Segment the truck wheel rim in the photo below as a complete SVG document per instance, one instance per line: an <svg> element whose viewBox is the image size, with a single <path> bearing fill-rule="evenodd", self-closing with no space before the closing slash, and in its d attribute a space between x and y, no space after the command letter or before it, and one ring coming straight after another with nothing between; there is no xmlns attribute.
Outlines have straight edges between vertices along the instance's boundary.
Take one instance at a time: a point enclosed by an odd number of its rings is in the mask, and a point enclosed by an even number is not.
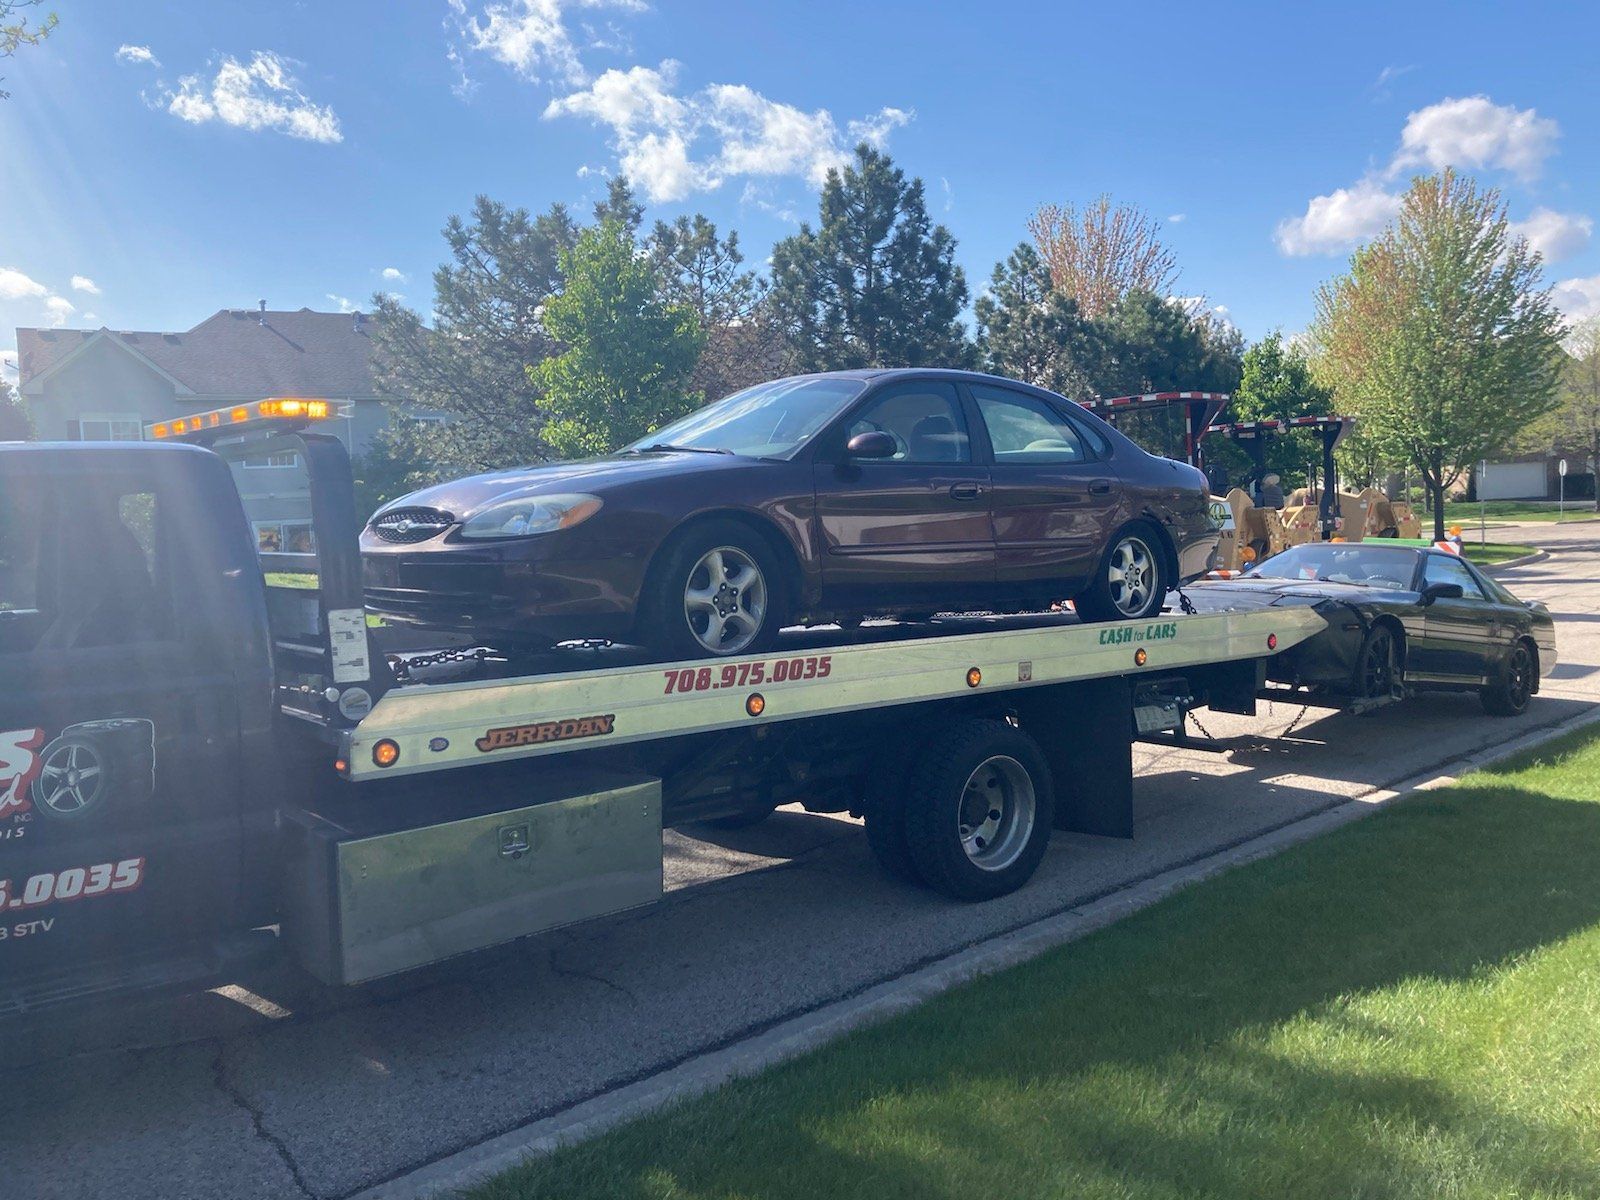
<svg viewBox="0 0 1600 1200"><path fill-rule="evenodd" d="M1117 610L1126 616L1140 616L1146 611L1155 584L1156 564L1148 545L1140 538L1130 535L1119 540L1113 550L1108 569L1111 599Z"/></svg>
<svg viewBox="0 0 1600 1200"><path fill-rule="evenodd" d="M986 759L972 772L963 788L957 820L961 844L969 860L980 869L987 871L1003 871L1018 859L1032 834L1036 811L1036 794L1032 780L1025 768L1015 759L1003 754Z"/></svg>
<svg viewBox="0 0 1600 1200"><path fill-rule="evenodd" d="M736 654L751 644L760 631L767 613L768 586L759 566L748 553L736 547L724 546L707 551L690 571L684 595L685 614L690 630L703 648L717 654Z"/></svg>
<svg viewBox="0 0 1600 1200"><path fill-rule="evenodd" d="M103 785L103 768L98 756L90 746L76 742L70 742L49 753L42 766L34 794L40 804L58 814L73 815L92 806L98 798Z"/></svg>

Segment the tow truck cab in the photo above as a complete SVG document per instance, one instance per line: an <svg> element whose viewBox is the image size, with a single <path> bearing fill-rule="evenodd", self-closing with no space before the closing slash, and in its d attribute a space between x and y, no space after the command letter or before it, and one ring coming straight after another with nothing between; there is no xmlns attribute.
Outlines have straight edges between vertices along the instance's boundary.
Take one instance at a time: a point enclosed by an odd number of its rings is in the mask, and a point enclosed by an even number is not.
<svg viewBox="0 0 1600 1200"><path fill-rule="evenodd" d="M275 820L274 676L262 571L231 471L221 457L189 444L0 444L0 808L0 975L36 975L53 965L168 952L271 920L259 854L249 852Z"/></svg>

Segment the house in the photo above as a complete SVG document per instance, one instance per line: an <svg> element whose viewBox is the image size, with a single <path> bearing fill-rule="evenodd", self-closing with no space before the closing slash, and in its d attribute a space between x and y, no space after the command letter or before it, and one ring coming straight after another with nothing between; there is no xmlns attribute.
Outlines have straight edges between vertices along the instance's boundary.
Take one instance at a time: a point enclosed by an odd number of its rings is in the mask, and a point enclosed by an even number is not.
<svg viewBox="0 0 1600 1200"><path fill-rule="evenodd" d="M1474 498L1480 500L1555 500L1562 494L1569 500L1594 498L1595 493L1595 472L1584 450L1562 450L1558 448L1487 463L1475 475ZM1558 466L1563 459L1568 462L1568 472L1563 486Z"/></svg>
<svg viewBox="0 0 1600 1200"><path fill-rule="evenodd" d="M391 417L372 380L370 321L361 314L266 310L264 301L258 309L222 309L187 332L166 332L23 328L17 330L20 390L41 440L138 440L147 424L206 410L273 397L321 397L339 403L349 414L331 427L358 458ZM310 509L302 465L293 453L248 458L234 468L245 504L263 548L303 549L309 536ZM439 413L405 412L416 420L443 420Z"/></svg>

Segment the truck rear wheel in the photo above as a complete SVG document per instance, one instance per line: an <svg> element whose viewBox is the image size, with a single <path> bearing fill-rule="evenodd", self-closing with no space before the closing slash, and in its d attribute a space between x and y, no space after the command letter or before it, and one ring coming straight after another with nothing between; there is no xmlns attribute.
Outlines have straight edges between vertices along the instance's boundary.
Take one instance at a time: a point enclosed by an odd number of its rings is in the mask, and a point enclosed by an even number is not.
<svg viewBox="0 0 1600 1200"><path fill-rule="evenodd" d="M907 766L904 747L898 744L891 747L881 768L872 772L865 785L862 805L868 843L881 868L890 876L905 883L921 885L923 880L911 853L906 829Z"/></svg>
<svg viewBox="0 0 1600 1200"><path fill-rule="evenodd" d="M904 828L910 859L926 885L955 899L977 901L1005 895L1022 886L1033 875L1047 848L1054 816L1053 782L1046 761L1032 738L1002 720L964 719L942 726L923 743L912 764L904 794Z"/></svg>

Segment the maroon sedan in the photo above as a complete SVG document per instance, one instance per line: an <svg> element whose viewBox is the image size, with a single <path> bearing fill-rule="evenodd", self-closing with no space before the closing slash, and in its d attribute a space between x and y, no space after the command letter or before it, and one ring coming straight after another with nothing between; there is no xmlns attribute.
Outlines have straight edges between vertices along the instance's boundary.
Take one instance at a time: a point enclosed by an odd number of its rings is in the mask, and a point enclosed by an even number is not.
<svg viewBox="0 0 1600 1200"><path fill-rule="evenodd" d="M869 370L794 377L758 385L718 401L606 458L482 474L415 492L379 510L362 534L367 604L391 622L461 633L501 648L533 648L582 637L638 642L675 656L725 655L764 649L783 625L958 611L1023 612L1069 596L1085 620L1140 619L1159 612L1169 587L1207 571L1217 543L1204 476L1185 464L1153 456L1072 402L1038 388L976 373L936 370Z"/></svg>

